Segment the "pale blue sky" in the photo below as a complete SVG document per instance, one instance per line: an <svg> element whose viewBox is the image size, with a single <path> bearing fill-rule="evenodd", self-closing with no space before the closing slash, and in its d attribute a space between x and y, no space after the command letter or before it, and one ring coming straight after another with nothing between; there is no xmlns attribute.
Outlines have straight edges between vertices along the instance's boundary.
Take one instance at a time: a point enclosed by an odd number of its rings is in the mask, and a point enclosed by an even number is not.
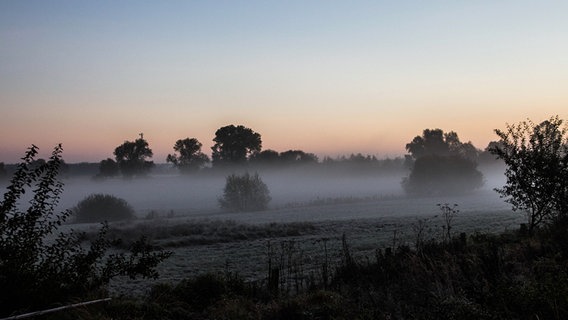
<svg viewBox="0 0 568 320"><path fill-rule="evenodd" d="M113 148L143 131L155 153L155 162L164 162L176 139L196 136L203 144L207 154L216 129L227 124L243 124L262 134L264 147L278 150L299 149L323 155L349 154L353 151L391 157L404 154L404 144L427 127L457 131L461 138L483 149L494 136L491 130L528 118L538 121L557 114L567 120L568 84L568 2L551 1L0 1L0 161L15 162L32 142L48 152L55 143L63 142L67 162L88 161L97 162L112 155Z"/></svg>

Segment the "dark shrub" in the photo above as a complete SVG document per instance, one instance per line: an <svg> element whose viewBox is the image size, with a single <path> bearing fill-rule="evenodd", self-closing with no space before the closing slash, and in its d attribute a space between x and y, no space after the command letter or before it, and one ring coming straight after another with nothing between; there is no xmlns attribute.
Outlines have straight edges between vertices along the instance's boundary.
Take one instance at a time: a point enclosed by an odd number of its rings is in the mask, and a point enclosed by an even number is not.
<svg viewBox="0 0 568 320"><path fill-rule="evenodd" d="M79 202L75 208L73 208L73 213L75 217L75 222L80 223L96 222L125 220L134 218L134 211L130 205L124 200L113 195L99 194L92 194Z"/></svg>
<svg viewBox="0 0 568 320"><path fill-rule="evenodd" d="M458 156L444 156L428 155L417 159L412 170L409 177L403 181L403 187L407 193L412 194L437 195L444 194L460 194L469 192L481 187L483 184L483 177L480 171L478 171L476 163L468 159Z"/></svg>
<svg viewBox="0 0 568 320"><path fill-rule="evenodd" d="M237 211L258 211L266 209L271 199L268 188L264 182L261 179L258 174L251 175L247 173L241 176L233 174L227 177L223 195L219 200L219 202L222 208Z"/></svg>

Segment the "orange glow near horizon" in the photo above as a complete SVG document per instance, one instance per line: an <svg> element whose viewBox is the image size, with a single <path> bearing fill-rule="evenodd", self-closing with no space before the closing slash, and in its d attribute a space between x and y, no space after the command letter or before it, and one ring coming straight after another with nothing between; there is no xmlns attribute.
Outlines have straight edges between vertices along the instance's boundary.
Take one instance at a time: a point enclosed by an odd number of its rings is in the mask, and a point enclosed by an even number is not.
<svg viewBox="0 0 568 320"><path fill-rule="evenodd" d="M261 134L263 142L263 149L270 149L281 152L293 149L314 153L322 159L326 156L334 157L359 153L373 155L379 158L404 156L405 146L415 136L420 135L423 129L439 128L445 131L456 131L463 142L471 141L477 148L484 149L489 142L496 139L493 129L504 128L507 123L513 123L531 118L536 123L556 114L536 117L537 111L525 112L528 116L517 115L505 120L492 117L481 117L467 116L457 119L438 119L434 116L428 117L408 118L403 120L350 118L321 122L299 121L293 124L287 121L267 121L263 125L258 119L250 122L240 121L203 125L193 128L192 132L186 132L178 127L162 129L159 125L148 126L144 129L136 130L134 125L104 130L84 130L81 123L74 127L68 127L57 130L47 129L41 134L28 130L16 140L11 138L2 144L2 162L9 163L17 163L31 143L37 145L41 148L40 157L48 157L53 147L58 143L62 143L64 148L64 158L68 163L85 162L98 162L107 158L113 158L113 149L127 140L135 140L141 131L154 153L153 161L157 163L165 163L167 154L172 153L174 141L188 137L195 137L203 144L202 151L210 156L214 132L222 126L230 124L243 124ZM566 119L567 114L558 114L561 118Z"/></svg>
<svg viewBox="0 0 568 320"><path fill-rule="evenodd" d="M153 161L163 163L177 139L196 138L203 144L203 152L209 155L215 130L229 124L242 124L263 135L263 148L284 151L296 148L322 157L359 153L393 157L405 155L404 145L428 127L457 132L462 141L470 141L480 150L496 138L492 130L530 118L536 123L555 115L568 120L568 94L565 88L568 78L568 43L561 40L568 25L565 15L568 3L541 4L526 2L458 2L442 7L421 2L355 2L347 4L317 0L302 3L302 10L290 3L268 3L252 0L246 7L232 2L157 2L138 5L134 14L128 4L116 2L101 5L96 2L65 6L40 2L28 6L16 1L0 4L0 71L0 162L16 163L31 144L37 144L46 158L55 144L62 143L66 162L98 162L111 156L115 147L143 132L155 154Z"/></svg>

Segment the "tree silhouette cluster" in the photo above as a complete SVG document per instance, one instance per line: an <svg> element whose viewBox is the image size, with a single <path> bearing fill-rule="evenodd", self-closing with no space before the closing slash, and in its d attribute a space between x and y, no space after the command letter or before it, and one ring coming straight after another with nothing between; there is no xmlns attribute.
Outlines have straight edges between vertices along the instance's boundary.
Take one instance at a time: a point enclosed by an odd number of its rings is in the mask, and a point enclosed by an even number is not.
<svg viewBox="0 0 568 320"><path fill-rule="evenodd" d="M173 148L176 153L167 155L167 162L171 163L184 173L194 172L202 168L210 161L208 156L201 152L202 145L196 138L186 138L184 139L177 140Z"/></svg>
<svg viewBox="0 0 568 320"><path fill-rule="evenodd" d="M250 159L250 162L254 164L267 165L279 165L277 166L285 165L308 164L313 164L318 163L318 158L315 154L311 153L307 153L301 150L290 150L283 152L279 152L269 149L253 154Z"/></svg>
<svg viewBox="0 0 568 320"><path fill-rule="evenodd" d="M186 138L177 140L173 147L174 153L167 155L166 162L171 163L183 173L192 173L204 168L211 162L214 167L225 168L250 164L261 165L275 165L319 163L316 155L299 150L290 150L279 153L273 150L262 150L262 140L260 134L242 125L228 125L218 129L213 140L214 144L212 148L212 159L202 152L202 143L195 138ZM143 176L155 165L150 160L153 155L148 143L142 136L134 141L126 141L114 150L115 159L108 158L100 162L98 177L102 178L115 176L121 174L126 177Z"/></svg>
<svg viewBox="0 0 568 320"><path fill-rule="evenodd" d="M138 176L147 174L154 165L152 161L146 160L152 158L153 153L149 146L148 142L144 139L141 133L141 137L132 142L133 141L126 141L115 149L114 152L118 166L122 174L126 177Z"/></svg>
<svg viewBox="0 0 568 320"><path fill-rule="evenodd" d="M262 145L261 135L248 128L241 125L236 126L230 125L218 129L215 133L215 137L213 140L215 143L212 148L212 157L213 165L242 164L246 162L251 154L256 153L261 151Z"/></svg>
<svg viewBox="0 0 568 320"><path fill-rule="evenodd" d="M230 125L218 128L213 139L212 154L210 159L202 150L202 143L195 138L178 139L173 146L174 153L168 155L166 161L176 167L182 173L193 173L208 167L209 162L215 168L227 168L253 166L280 167L320 164L327 168L342 168L357 167L362 170L387 170L392 169L399 170L404 164L414 170L403 184L408 193L445 193L449 190L460 193L481 186L482 176L476 168L478 160L490 162L492 156L487 152L482 152L476 149L471 142L462 143L455 132L444 133L441 129L426 129L421 136L417 136L405 146L410 154L403 165L401 158L378 160L375 156L358 154L352 154L348 157L333 158L325 157L321 163L315 154L298 150L289 150L282 152L269 149L262 151L262 139L260 134L242 125ZM153 155L148 143L142 136L134 141L126 141L114 150L115 159L108 158L100 162L98 177L110 177L121 174L125 177L144 176L155 165L150 160Z"/></svg>
<svg viewBox="0 0 568 320"><path fill-rule="evenodd" d="M2 180L6 179L8 175L6 169L5 170L5 166L4 162L0 162L0 180Z"/></svg>
<svg viewBox="0 0 568 320"><path fill-rule="evenodd" d="M430 195L441 194L451 194L468 192L483 186L483 176L477 168L478 151L471 142L463 143L459 140L457 133L453 132L444 133L442 129L424 129L422 136L416 136L411 142L406 145L406 150L412 155L411 174L403 180L403 186L406 192L412 194L426 194Z"/></svg>

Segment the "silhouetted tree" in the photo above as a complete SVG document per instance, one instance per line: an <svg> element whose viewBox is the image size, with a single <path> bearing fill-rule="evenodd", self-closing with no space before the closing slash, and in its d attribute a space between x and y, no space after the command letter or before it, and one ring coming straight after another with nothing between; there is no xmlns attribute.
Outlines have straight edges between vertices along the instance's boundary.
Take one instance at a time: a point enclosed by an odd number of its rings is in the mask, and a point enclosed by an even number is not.
<svg viewBox="0 0 568 320"><path fill-rule="evenodd" d="M201 150L202 145L197 139L193 138L186 138L182 140L177 140L173 148L178 154L169 154L167 157L167 162L171 162L175 166L182 172L185 173L196 171L201 168L210 161L208 156L204 154Z"/></svg>
<svg viewBox="0 0 568 320"><path fill-rule="evenodd" d="M268 150L262 150L261 152L253 153L250 157L250 161L255 163L257 164L272 165L277 164L280 160L280 156L278 152L270 149L266 149Z"/></svg>
<svg viewBox="0 0 568 320"><path fill-rule="evenodd" d="M450 194L460 194L465 193L480 187L483 185L483 176L481 172L477 170L477 166L475 162L455 155L446 156L430 155L426 155L419 158L415 161L409 177L403 180L403 187L407 193L414 194L425 194L429 195Z"/></svg>
<svg viewBox="0 0 568 320"><path fill-rule="evenodd" d="M4 162L0 162L0 180L3 180L7 178L7 171L6 171Z"/></svg>
<svg viewBox="0 0 568 320"><path fill-rule="evenodd" d="M102 160L99 165L99 171L98 176L101 177L112 177L118 175L120 171L119 165L113 159L109 158L105 159L107 160Z"/></svg>
<svg viewBox="0 0 568 320"><path fill-rule="evenodd" d="M410 143L406 144L406 150L411 154L414 159L417 159L423 156L430 155L445 156L449 154L449 144L445 141L444 132L440 129L424 129L422 136L416 136Z"/></svg>
<svg viewBox="0 0 568 320"><path fill-rule="evenodd" d="M35 169L45 165L46 163L45 159L41 158L37 159L35 159L28 165L32 168Z"/></svg>
<svg viewBox="0 0 568 320"><path fill-rule="evenodd" d="M268 204L271 199L269 190L265 183L261 179L257 173L251 176L249 173L246 173L241 176L233 174L226 178L226 184L224 188L223 195L219 200L220 206L225 209L240 211L254 211L265 210Z"/></svg>
<svg viewBox="0 0 568 320"><path fill-rule="evenodd" d="M385 171L393 171L402 169L404 166L404 159L399 157L393 158L388 158L388 157L382 160L377 160L380 164L381 168Z"/></svg>
<svg viewBox="0 0 568 320"><path fill-rule="evenodd" d="M403 186L406 192L414 194L435 194L464 193L481 187L483 183L483 176L477 168L478 151L471 142L463 143L459 140L457 133L453 132L444 133L442 129L424 129L422 136L416 136L411 142L406 145L406 149L413 157L406 157L406 162L411 168L410 176L403 180Z"/></svg>
<svg viewBox="0 0 568 320"><path fill-rule="evenodd" d="M536 125L529 120L513 125L508 125L505 131L496 128L495 132L500 138L499 142L490 146L490 152L503 160L506 166L506 185L495 190L510 203L515 211L519 210L527 214L528 222L528 230L531 235L536 227L557 218L565 218L568 214L568 164L567 129L562 126L563 121L556 116L551 118Z"/></svg>
<svg viewBox="0 0 568 320"><path fill-rule="evenodd" d="M148 143L141 134L141 137L133 142L129 141L126 141L115 149L114 154L120 170L125 177L131 177L137 175L144 175L154 166L154 162L146 160L153 156L153 152L149 147Z"/></svg>
<svg viewBox="0 0 568 320"><path fill-rule="evenodd" d="M476 161L478 156L478 151L471 142L463 143L459 140L458 134L452 131L445 133L440 129L424 129L422 136L416 136L410 143L406 144L406 149L412 156L415 159L428 155L444 156L453 155Z"/></svg>
<svg viewBox="0 0 568 320"><path fill-rule="evenodd" d="M491 152L492 149L501 148L500 142L496 141L491 141L483 151L479 153L478 161L480 165L491 165L499 163L502 163L498 158L496 155Z"/></svg>
<svg viewBox="0 0 568 320"><path fill-rule="evenodd" d="M106 238L107 226L103 226L94 240L86 242L81 233L59 229L69 216L71 211L56 212L63 189L63 184L58 178L62 149L60 144L54 150L51 157L40 166L31 166L39 149L34 146L30 148L18 166L0 203L0 289L0 317L5 317L19 313L78 301L95 296L115 277L120 276L136 277L137 276L157 278L156 266L171 254L163 251L154 251L144 237L134 243L128 252L109 252L111 241ZM26 208L20 201L27 193L31 194Z"/></svg>
<svg viewBox="0 0 568 320"><path fill-rule="evenodd" d="M309 163L317 163L318 159L316 155L311 153L307 153L301 150L289 150L284 152L280 153L280 158L283 163L293 164L296 163L300 163L304 164Z"/></svg>
<svg viewBox="0 0 568 320"><path fill-rule="evenodd" d="M480 153L481 153L481 150L477 149L471 142L467 142L465 143L461 143L461 144L458 149L454 150L456 151L451 151L451 154L457 154L457 155L472 161L474 162L478 162Z"/></svg>
<svg viewBox="0 0 568 320"><path fill-rule="evenodd" d="M232 125L228 125L221 128L216 131L214 140L215 144L212 148L212 159L214 165L223 164L241 164L247 161L250 154L261 151L262 144L261 135L248 128L241 125L236 126Z"/></svg>
<svg viewBox="0 0 568 320"><path fill-rule="evenodd" d="M375 156L367 155L366 156L360 153L356 153L358 154L351 154L348 160L350 162L360 164L366 164L376 162L374 163L378 162L378 160Z"/></svg>

